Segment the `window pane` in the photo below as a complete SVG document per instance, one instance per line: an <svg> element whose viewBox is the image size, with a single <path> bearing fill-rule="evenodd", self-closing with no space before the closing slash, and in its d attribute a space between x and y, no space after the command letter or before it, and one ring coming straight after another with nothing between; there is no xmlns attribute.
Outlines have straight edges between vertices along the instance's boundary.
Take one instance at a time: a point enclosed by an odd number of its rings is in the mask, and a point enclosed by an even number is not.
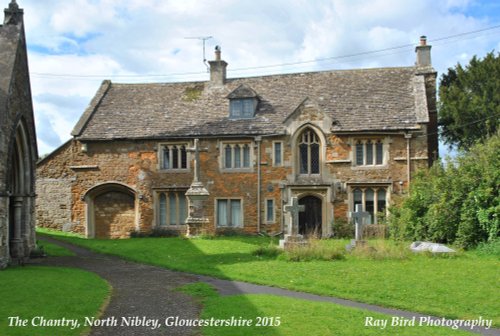
<svg viewBox="0 0 500 336"><path fill-rule="evenodd" d="M362 192L359 188L355 188L353 192L353 198L354 202L353 211L356 211L356 205L361 205L362 203Z"/></svg>
<svg viewBox="0 0 500 336"><path fill-rule="evenodd" d="M380 141L376 143L376 164L378 165L383 164L383 145Z"/></svg>
<svg viewBox="0 0 500 336"><path fill-rule="evenodd" d="M368 165L372 165L373 163L373 144L372 142L368 142L367 144L366 142L366 164Z"/></svg>
<svg viewBox="0 0 500 336"><path fill-rule="evenodd" d="M242 104L241 100L232 100L230 104L231 108L231 116L236 117L241 117L242 113Z"/></svg>
<svg viewBox="0 0 500 336"><path fill-rule="evenodd" d="M234 148L234 168L240 168L241 166L241 150L239 145L236 145Z"/></svg>
<svg viewBox="0 0 500 336"><path fill-rule="evenodd" d="M371 216L371 218L373 218L374 212L374 193L373 189L369 188L365 190L365 211L369 212ZM370 221L365 221L366 224L370 224L372 222Z"/></svg>
<svg viewBox="0 0 500 336"><path fill-rule="evenodd" d="M280 166L282 164L281 160L282 150L282 144L281 142L278 142L274 143L274 161L276 166Z"/></svg>
<svg viewBox="0 0 500 336"><path fill-rule="evenodd" d="M385 211L386 207L386 190L384 189L379 189L377 192L377 208L378 212L382 212Z"/></svg>
<svg viewBox="0 0 500 336"><path fill-rule="evenodd" d="M227 226L227 200L218 200L217 203L217 225L220 226Z"/></svg>
<svg viewBox="0 0 500 336"><path fill-rule="evenodd" d="M179 163L178 150L177 146L173 146L172 149L172 169L178 169L179 167Z"/></svg>
<svg viewBox="0 0 500 336"><path fill-rule="evenodd" d="M166 225L167 208L166 195L163 193L160 194L159 203L159 225Z"/></svg>
<svg viewBox="0 0 500 336"><path fill-rule="evenodd" d="M176 194L172 192L171 191L168 195L169 203L169 223L170 225L174 225L178 224L177 221L177 213L176 198Z"/></svg>
<svg viewBox="0 0 500 336"><path fill-rule="evenodd" d="M274 219L274 200L267 200L267 214L266 218L267 222L272 222Z"/></svg>
<svg viewBox="0 0 500 336"><path fill-rule="evenodd" d="M244 99L243 102L243 116L246 117L253 117L254 115L254 103L253 99Z"/></svg>
<svg viewBox="0 0 500 336"><path fill-rule="evenodd" d="M180 223L178 224L184 224L186 220L187 216L187 204L185 195L181 192L178 193L179 206L178 211L179 211Z"/></svg>
<svg viewBox="0 0 500 336"><path fill-rule="evenodd" d="M163 150L163 163L162 168L165 169L170 169L170 164L169 149L168 147L164 147Z"/></svg>
<svg viewBox="0 0 500 336"><path fill-rule="evenodd" d="M363 165L363 144L359 143L357 144L356 145L356 165Z"/></svg>
<svg viewBox="0 0 500 336"><path fill-rule="evenodd" d="M231 200L231 221L230 225L233 226L241 226L241 205L240 200Z"/></svg>
<svg viewBox="0 0 500 336"><path fill-rule="evenodd" d="M300 173L303 174L307 174L308 172L307 153L308 145L304 144L300 144L299 147L299 157Z"/></svg>
<svg viewBox="0 0 500 336"><path fill-rule="evenodd" d="M230 146L228 145L226 145L225 150L225 168L231 168L232 166L232 150Z"/></svg>
<svg viewBox="0 0 500 336"><path fill-rule="evenodd" d="M187 153L186 148L185 146L181 146L181 150L180 148L181 154L181 166L180 168L186 169L187 167Z"/></svg>
<svg viewBox="0 0 500 336"><path fill-rule="evenodd" d="M314 143L316 144L310 144L311 154L311 174L319 174L319 144Z"/></svg>
<svg viewBox="0 0 500 336"><path fill-rule="evenodd" d="M249 166L250 168L250 149L249 145L245 145L243 148L243 166L248 168Z"/></svg>

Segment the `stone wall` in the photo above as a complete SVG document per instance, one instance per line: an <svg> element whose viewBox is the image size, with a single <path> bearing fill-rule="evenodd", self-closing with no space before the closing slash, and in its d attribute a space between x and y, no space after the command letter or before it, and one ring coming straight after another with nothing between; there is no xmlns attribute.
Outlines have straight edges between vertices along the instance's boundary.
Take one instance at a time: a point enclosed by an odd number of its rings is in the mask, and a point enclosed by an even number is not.
<svg viewBox="0 0 500 336"><path fill-rule="evenodd" d="M37 179L37 194L38 194L36 206L37 226L55 229L63 231L70 231L74 230L71 218L72 199L71 186L75 179L67 178L40 178Z"/></svg>
<svg viewBox="0 0 500 336"><path fill-rule="evenodd" d="M244 232L256 233L258 224L258 184L257 155L259 145L261 150L260 223L260 232L275 233L282 231L285 220L282 212L283 204L288 202L291 194L313 192L326 200L325 218L330 221L335 217L346 217L350 209L349 183L385 181L391 194L404 194L408 188L406 141L404 134L377 136L383 139L387 153L387 164L381 167L357 167L353 165L352 147L358 137L354 135L330 135L326 137L325 160L322 164L323 177L312 185L302 185L302 180L294 175L292 148L289 136L264 137L260 142L252 138L232 139L233 143L250 141L252 148L252 169L248 171L225 171L220 165L222 140L213 139L200 139L200 147L207 150L200 153L200 179L205 185L210 194L205 204L205 214L210 222L202 229L207 232L217 232L215 214L216 200L222 198L237 198L242 200L244 212ZM189 157L189 169L184 172L167 172L159 169L158 150L160 141L118 141L106 143L90 142L83 144L77 141L72 141L39 164L38 171L40 186L37 215L38 225L52 227L71 226L74 232L86 233L86 217L87 201L84 196L96 186L110 182L123 184L135 191L137 204L135 215L141 231L148 232L157 224L157 192L163 190L187 190L192 180L193 168L193 158ZM427 145L425 136L415 136L410 139L411 151L411 173L427 165ZM283 141L283 164L277 167L273 166L273 145L274 141ZM275 221L267 223L265 219L266 199L273 199L275 206ZM120 229L112 237L123 237L125 231ZM192 140L174 140L192 146ZM332 187L338 181L341 187L336 191ZM105 235L96 226L96 234ZM131 224L133 219L125 214ZM186 228L174 227L182 230Z"/></svg>

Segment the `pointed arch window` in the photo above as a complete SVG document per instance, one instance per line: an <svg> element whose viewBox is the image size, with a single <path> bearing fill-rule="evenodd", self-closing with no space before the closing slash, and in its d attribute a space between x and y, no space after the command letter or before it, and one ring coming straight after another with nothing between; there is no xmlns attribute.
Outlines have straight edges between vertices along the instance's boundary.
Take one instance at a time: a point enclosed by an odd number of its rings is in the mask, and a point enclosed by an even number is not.
<svg viewBox="0 0 500 336"><path fill-rule="evenodd" d="M320 173L320 143L318 135L311 129L308 128L302 132L299 138L298 145L298 149L299 171L301 175L312 175Z"/></svg>

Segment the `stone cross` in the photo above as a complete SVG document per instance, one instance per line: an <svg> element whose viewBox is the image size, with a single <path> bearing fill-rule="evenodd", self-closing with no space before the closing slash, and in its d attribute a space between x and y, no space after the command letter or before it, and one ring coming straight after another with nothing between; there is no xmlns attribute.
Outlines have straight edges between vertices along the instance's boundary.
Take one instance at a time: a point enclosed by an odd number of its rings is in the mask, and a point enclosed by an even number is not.
<svg viewBox="0 0 500 336"><path fill-rule="evenodd" d="M291 229L291 235L298 235L299 216L299 212L301 212L305 211L305 207L304 205L300 205L298 204L298 200L296 197L292 197L291 200L291 204L285 205L284 210L286 212L290 212L292 218Z"/></svg>
<svg viewBox="0 0 500 336"><path fill-rule="evenodd" d="M355 212L351 212L350 214L351 218L354 218L355 224L355 240L357 241L361 241L361 228L363 224L363 220L364 218L368 218L370 217L370 213L365 211L362 211L362 205L360 204L356 204L355 208Z"/></svg>
<svg viewBox="0 0 500 336"><path fill-rule="evenodd" d="M207 151L207 149L200 149L199 146L199 139L195 138L197 139L194 139L194 147L188 148L187 147L186 151L195 153L194 164L194 174L193 183L195 183L199 182L199 160L200 162L199 156L199 152L202 151Z"/></svg>

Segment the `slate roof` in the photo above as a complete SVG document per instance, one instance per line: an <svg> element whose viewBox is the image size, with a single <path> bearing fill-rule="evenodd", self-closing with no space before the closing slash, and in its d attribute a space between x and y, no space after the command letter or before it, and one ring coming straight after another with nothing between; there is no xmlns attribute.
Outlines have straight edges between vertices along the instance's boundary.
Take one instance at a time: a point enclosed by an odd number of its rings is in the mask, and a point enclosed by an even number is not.
<svg viewBox="0 0 500 336"><path fill-rule="evenodd" d="M334 120L331 132L368 131L390 131L419 128L418 124L428 122L428 116L423 76L417 74L415 67L387 68L329 71L228 79L223 87L217 87L208 82L169 83L161 84L119 84L104 81L91 103L71 134L82 140L135 139L205 136L269 135L285 133L284 120L307 98L313 101ZM240 120L229 119L229 97L242 91L249 92L248 88L258 94L259 102L255 118Z"/></svg>

